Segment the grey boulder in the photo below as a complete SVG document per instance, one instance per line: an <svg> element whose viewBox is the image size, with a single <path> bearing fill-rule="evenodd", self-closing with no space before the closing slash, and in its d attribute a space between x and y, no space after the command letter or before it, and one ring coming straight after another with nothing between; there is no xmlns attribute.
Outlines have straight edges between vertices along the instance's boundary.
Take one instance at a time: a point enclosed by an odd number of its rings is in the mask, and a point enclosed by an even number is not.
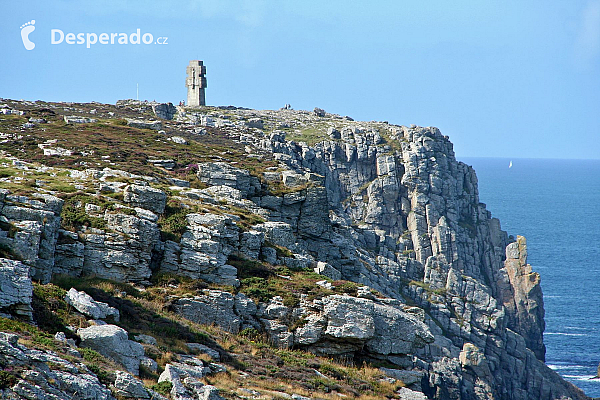
<svg viewBox="0 0 600 400"><path fill-rule="evenodd" d="M94 319L104 319L112 316L115 321L119 321L120 315L117 309L108 305L107 303L95 301L91 296L84 292L71 288L65 296L65 301L72 306L78 311L85 315Z"/></svg>
<svg viewBox="0 0 600 400"><path fill-rule="evenodd" d="M128 371L136 375L139 374L140 361L144 358L144 349L142 345L136 342L129 340L127 331L115 325L107 324L108 325L95 326L79 329L77 332L81 339L80 347L87 347L97 351L98 353L119 363L125 367Z"/></svg>

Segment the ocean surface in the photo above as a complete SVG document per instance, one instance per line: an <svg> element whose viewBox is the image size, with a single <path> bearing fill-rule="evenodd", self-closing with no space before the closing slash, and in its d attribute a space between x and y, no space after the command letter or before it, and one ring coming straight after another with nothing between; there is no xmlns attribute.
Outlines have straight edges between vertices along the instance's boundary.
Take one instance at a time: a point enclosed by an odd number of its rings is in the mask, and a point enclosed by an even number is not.
<svg viewBox="0 0 600 400"><path fill-rule="evenodd" d="M579 387L590 397L600 397L600 380L590 380L596 375L600 357L600 160L501 159L495 158L459 158L459 160L473 166L478 176L480 201L486 204L493 216L500 219L502 228L510 235L522 235L527 238L528 260L534 270L540 273L545 306L546 331L543 338L547 348L546 363L565 378Z"/></svg>

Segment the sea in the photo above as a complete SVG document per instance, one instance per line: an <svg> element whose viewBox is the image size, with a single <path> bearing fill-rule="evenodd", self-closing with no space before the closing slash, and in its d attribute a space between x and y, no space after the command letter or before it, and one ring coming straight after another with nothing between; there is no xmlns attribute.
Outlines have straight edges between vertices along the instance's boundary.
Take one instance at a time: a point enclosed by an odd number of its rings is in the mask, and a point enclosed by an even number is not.
<svg viewBox="0 0 600 400"><path fill-rule="evenodd" d="M528 262L541 276L541 284L544 297L546 329L544 335L544 342L547 348L546 364L585 392L589 397L600 397L600 379L595 379L600 361L600 160L535 159L457 158L474 167L478 177L480 201L486 204L493 217L500 218L502 228L510 235L521 235L527 238Z"/></svg>

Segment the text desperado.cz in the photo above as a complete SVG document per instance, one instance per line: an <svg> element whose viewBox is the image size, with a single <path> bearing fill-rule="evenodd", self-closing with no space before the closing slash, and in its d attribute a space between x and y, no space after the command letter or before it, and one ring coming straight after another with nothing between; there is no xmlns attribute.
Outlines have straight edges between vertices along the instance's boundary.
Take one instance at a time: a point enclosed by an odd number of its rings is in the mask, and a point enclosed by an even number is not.
<svg viewBox="0 0 600 400"><path fill-rule="evenodd" d="M88 49L94 44L111 45L117 44L121 45L132 44L147 44L145 45L155 44L166 45L168 38L160 36L154 41L154 36L150 33L141 34L141 31L138 27L137 31L130 34L122 33L102 33L98 34L94 33L65 33L59 29L51 29L51 43L52 45L64 43L72 45L75 44L80 45L85 44Z"/></svg>

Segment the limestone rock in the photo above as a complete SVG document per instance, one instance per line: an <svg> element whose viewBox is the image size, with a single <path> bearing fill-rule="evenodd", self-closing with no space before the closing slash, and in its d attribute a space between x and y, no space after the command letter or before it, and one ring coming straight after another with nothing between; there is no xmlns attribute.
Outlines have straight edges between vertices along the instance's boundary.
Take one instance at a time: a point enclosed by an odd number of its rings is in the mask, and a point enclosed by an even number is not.
<svg viewBox="0 0 600 400"><path fill-rule="evenodd" d="M186 217L187 229L182 236L180 243L168 241L165 245L161 269L167 271L214 283L235 286L240 286L237 277L237 269L227 263L229 255L235 252L240 244L239 229L231 217L222 215L208 214L188 214ZM250 243L249 251L255 252Z"/></svg>
<svg viewBox="0 0 600 400"><path fill-rule="evenodd" d="M142 343L155 346L157 345L157 340L153 337L149 335L141 334L139 334L134 336L135 340Z"/></svg>
<svg viewBox="0 0 600 400"><path fill-rule="evenodd" d="M94 119L85 117L71 116L66 116L65 114L64 119L65 123L70 124L78 124L93 123L97 122L97 119Z"/></svg>
<svg viewBox="0 0 600 400"><path fill-rule="evenodd" d="M259 118L252 118L247 121L246 122L246 126L250 127L248 128L264 129L264 125L263 121Z"/></svg>
<svg viewBox="0 0 600 400"><path fill-rule="evenodd" d="M160 238L160 234L157 223L132 215L112 213L107 213L104 217L107 225L111 227L113 232L95 231L91 230L79 235L78 239L84 243L83 259L69 260L69 264L83 264L80 274L93 275L108 279L138 282L147 280L151 274L150 266L155 247ZM78 275L78 271L72 271L71 274Z"/></svg>
<svg viewBox="0 0 600 400"><path fill-rule="evenodd" d="M139 399L150 399L152 396L144 386L143 382L142 382L130 374L126 372L122 371L116 371L116 378L114 383L115 393L119 396L124 398Z"/></svg>
<svg viewBox="0 0 600 400"><path fill-rule="evenodd" d="M388 376L398 380L402 382L407 386L422 382L421 380L425 374L424 371L412 370L403 370L388 368L383 368L383 367L379 369Z"/></svg>
<svg viewBox="0 0 600 400"><path fill-rule="evenodd" d="M539 274L532 271L531 267L527 262L527 250L526 239L522 236L518 236L517 241L510 244L506 247L506 257L503 270L507 276L509 285L504 284L502 294L508 317L508 326L514 331L519 333L525 338L527 347L531 349L541 361L545 361L545 347L542 336L545 328L544 316L545 312Z"/></svg>
<svg viewBox="0 0 600 400"><path fill-rule="evenodd" d="M329 278L335 280L340 280L341 278L341 273L336 269L327 263L319 261L314 269L314 272L328 277Z"/></svg>
<svg viewBox="0 0 600 400"><path fill-rule="evenodd" d="M160 214L164 211L167 195L162 191L149 186L129 185L124 189L124 201L136 207L140 207L151 211L155 213Z"/></svg>
<svg viewBox="0 0 600 400"><path fill-rule="evenodd" d="M260 184L257 178L251 176L247 170L237 168L223 162L217 162L213 163L205 163L199 164L198 178L210 186L228 186L239 190L244 198L254 195L260 188Z"/></svg>
<svg viewBox="0 0 600 400"><path fill-rule="evenodd" d="M197 399L218 400L222 398L218 394L218 390L212 386L201 383L200 380L207 374L211 372L210 368L204 365L202 361L196 358L187 356L180 356L181 362L176 362L167 364L164 371L160 376L158 382L169 381L172 385L171 396L175 399L188 399L195 400Z"/></svg>
<svg viewBox="0 0 600 400"><path fill-rule="evenodd" d="M218 351L211 348L207 346L197 343L187 343L188 348L192 351L201 354L205 354L211 357L213 360L218 361L220 360L220 354Z"/></svg>
<svg viewBox="0 0 600 400"><path fill-rule="evenodd" d="M324 354L335 354L339 351L344 351L364 346L373 353L385 356L396 354L409 354L433 341L433 336L425 324L401 310L399 303L388 303L343 295L333 295L322 298L323 312L321 316L308 316L307 324L295 331L296 343L307 344ZM328 347L326 343L320 343L324 338L336 344Z"/></svg>
<svg viewBox="0 0 600 400"><path fill-rule="evenodd" d="M29 267L19 261L0 258L0 311L5 312L13 312L17 315L31 319L31 308L30 304L32 300L33 290L33 286L29 274Z"/></svg>
<svg viewBox="0 0 600 400"><path fill-rule="evenodd" d="M418 392L405 387L403 387L398 391L399 399L402 400L427 400L427 396L425 396L422 392Z"/></svg>
<svg viewBox="0 0 600 400"><path fill-rule="evenodd" d="M2 397L9 399L36 399L49 398L66 399L77 398L87 400L115 400L109 389L99 382L97 377L81 364L77 365L61 358L51 351L30 349L18 343L19 335L0 332L0 365L13 367L19 375L18 382L11 387L2 388ZM53 366L49 369L49 364Z"/></svg>
<svg viewBox="0 0 600 400"><path fill-rule="evenodd" d="M127 125L131 127L142 129L149 129L158 130L162 129L162 123L159 121L151 121L136 119L128 119L127 121Z"/></svg>
<svg viewBox="0 0 600 400"><path fill-rule="evenodd" d="M463 368L468 367L476 371L478 376L485 376L491 374L487 362L485 355L478 347L470 343L465 343L461 352L459 356L459 360Z"/></svg>
<svg viewBox="0 0 600 400"><path fill-rule="evenodd" d="M9 195L8 191L0 190L0 245L10 248L14 256L30 267L29 272L30 277L45 283L50 281L52 273L57 236L57 232L60 226L60 215L64 201L49 194L36 194L30 197Z"/></svg>
<svg viewBox="0 0 600 400"><path fill-rule="evenodd" d="M325 117L326 115L326 114L325 110L321 109L322 108L315 107L313 111L314 114L318 117Z"/></svg>
<svg viewBox="0 0 600 400"><path fill-rule="evenodd" d="M93 319L105 319L111 315L115 321L119 321L120 314L116 308L112 307L105 303L96 301L90 296L87 293L71 288L65 296L65 301L72 306L78 311L85 315L90 317Z"/></svg>
<svg viewBox="0 0 600 400"><path fill-rule="evenodd" d="M207 290L203 295L190 298L180 298L173 303L174 310L185 318L197 323L206 324L214 324L230 332L237 333L240 328L241 321L238 315L234 311L234 297L230 293L217 290Z"/></svg>
<svg viewBox="0 0 600 400"><path fill-rule="evenodd" d="M172 120L177 112L176 107L171 103L161 103L159 104L153 104L152 109L157 118L168 120Z"/></svg>
<svg viewBox="0 0 600 400"><path fill-rule="evenodd" d="M175 189L185 203L214 208L214 212L187 214L180 241L161 241L158 222L166 196L144 182L159 182L114 169L71 171L68 179L85 181L102 193L123 193L127 208L117 199L109 211L92 204L83 209L111 228L70 232L60 229L62 200L46 194L14 195L0 188L0 244L23 263L32 278L47 283L56 272L74 276L93 275L122 281L146 283L153 271L167 272L222 285L240 286L236 268L227 263L232 256L303 270L315 270L333 279L352 280L358 289L355 296L299 297L298 307L285 306L279 297L258 305L244 295L211 290L197 293L196 297L169 298L169 305L183 316L200 323L216 324L233 332L252 327L268 335L273 344L283 347L294 345L321 355L368 359L395 365L394 374L411 386L396 393L400 398L471 399L533 400L562 398L585 399L582 393L543 364L543 305L538 277L527 264L524 238L513 243L479 198L476 171L456 159L451 142L436 128L358 121L322 112L227 109L227 118L207 110L179 109L178 125L163 122L176 131L162 138L207 133L200 126L209 126L236 141L248 156L275 161L260 173L260 179L245 169L245 163L226 162L227 152L212 155L216 161L199 164L197 176L207 189ZM173 383L173 399L209 398L216 392L199 380L205 374L222 370L221 366L203 362L194 357L179 355L164 371ZM0 362L29 366L32 356L12 337L0 342ZM92 378L76 379L78 372L46 352L39 356L63 366L42 378L93 386ZM260 132L271 127L298 130L316 128L325 139L315 144L286 141L284 131ZM42 397L46 386L28 376L9 394L13 398ZM76 150L59 148L50 140L40 146L46 154L65 155ZM0 311L14 313L30 299L14 300L12 294ZM244 212L260 215L266 221L250 227L240 224ZM174 169L179 161L166 158L147 161L158 168ZM25 174L37 167L14 159L11 166ZM134 107L147 111L151 103L121 102L118 107ZM151 369L157 367L141 354L138 361ZM133 186L107 178L134 180ZM172 184L186 186L176 178L167 177ZM168 118L173 110L168 104L163 116ZM161 107L155 104L154 112L161 117ZM321 284L329 289L334 285L324 280ZM75 390L68 393L59 398L72 398ZM66 370L71 376L57 379Z"/></svg>
<svg viewBox="0 0 600 400"><path fill-rule="evenodd" d="M188 144L188 141L184 138L180 136L172 136L168 138L168 140L178 144Z"/></svg>
<svg viewBox="0 0 600 400"><path fill-rule="evenodd" d="M80 347L88 347L113 360L124 366L127 370L135 375L139 375L139 369L140 361L144 356L144 349L141 344L128 339L127 331L117 326L108 324L100 326L91 326L87 328L78 329L77 333L81 339Z"/></svg>
<svg viewBox="0 0 600 400"><path fill-rule="evenodd" d="M172 159L152 159L147 161L150 164L157 167L163 168L167 170L173 170L176 164L174 160Z"/></svg>

